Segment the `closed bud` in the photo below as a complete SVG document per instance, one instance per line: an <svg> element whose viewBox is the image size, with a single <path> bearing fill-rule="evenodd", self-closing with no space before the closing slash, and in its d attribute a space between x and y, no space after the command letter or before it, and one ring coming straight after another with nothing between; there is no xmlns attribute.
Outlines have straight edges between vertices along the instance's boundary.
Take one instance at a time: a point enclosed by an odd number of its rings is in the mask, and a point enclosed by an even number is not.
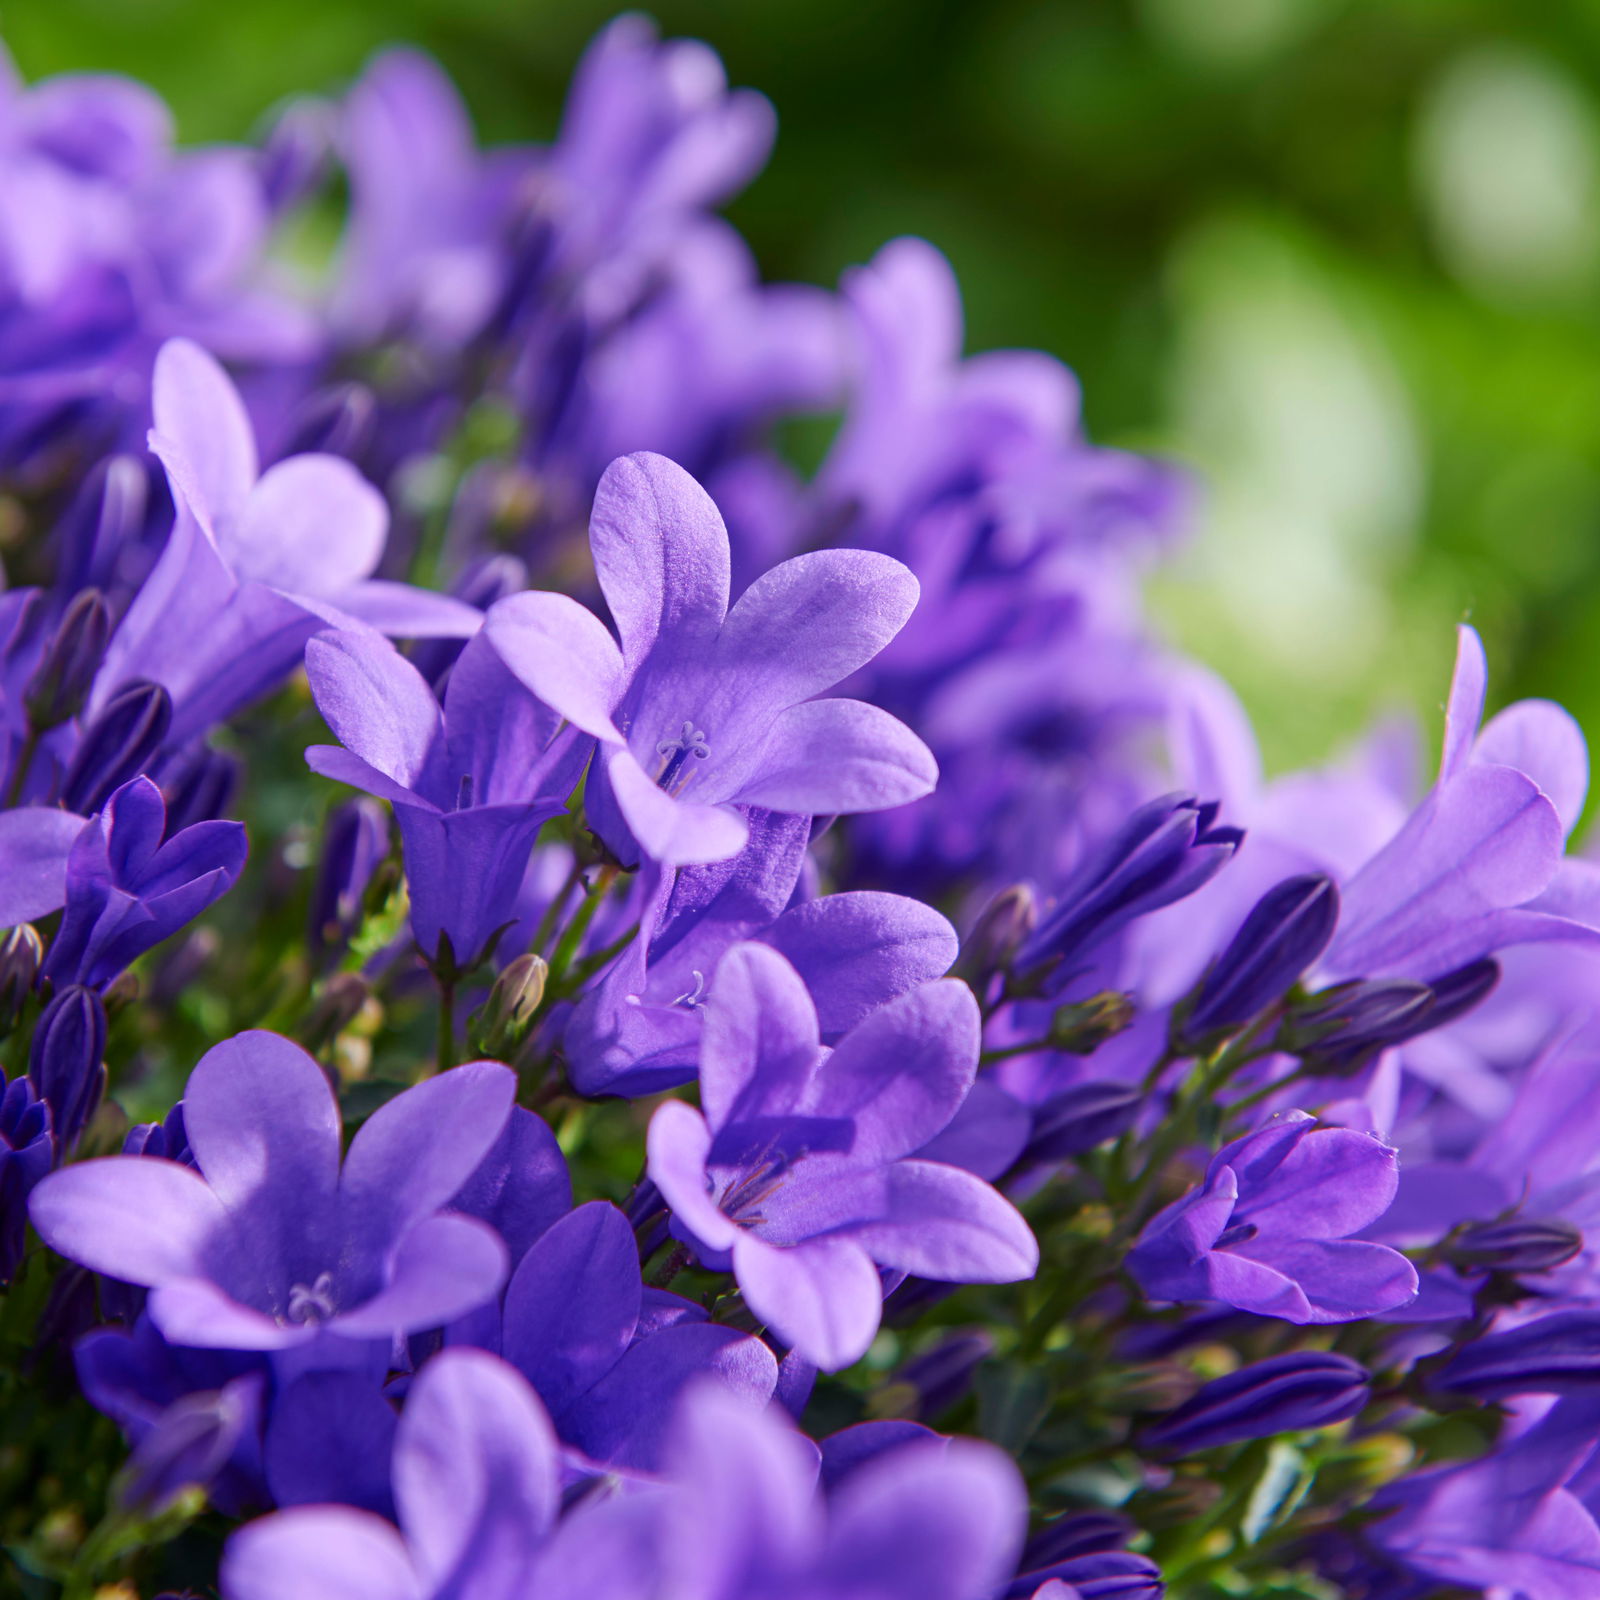
<svg viewBox="0 0 1600 1600"><path fill-rule="evenodd" d="M1127 1543L1135 1531L1134 1526L1127 1518L1108 1512L1083 1512L1060 1516L1027 1540L1019 1565L1022 1570L1029 1571L1085 1556L1119 1549Z"/></svg>
<svg viewBox="0 0 1600 1600"><path fill-rule="evenodd" d="M110 611L100 591L91 588L80 591L70 603L23 690L23 707L31 727L40 732L54 728L77 714L85 702L103 658L110 631Z"/></svg>
<svg viewBox="0 0 1600 1600"><path fill-rule="evenodd" d="M1557 1219L1513 1218L1503 1221L1472 1224L1462 1229L1449 1244L1447 1255L1459 1268L1523 1274L1549 1271L1574 1258L1584 1247L1584 1233L1572 1223Z"/></svg>
<svg viewBox="0 0 1600 1600"><path fill-rule="evenodd" d="M549 970L546 961L536 954L525 954L510 962L496 980L484 1005L471 1021L470 1036L474 1049L487 1058L512 1061L530 1034L543 999Z"/></svg>
<svg viewBox="0 0 1600 1600"><path fill-rule="evenodd" d="M311 1009L305 1028L305 1042L313 1052L336 1038L359 1016L371 995L370 985L357 972L336 973L324 984Z"/></svg>
<svg viewBox="0 0 1600 1600"><path fill-rule="evenodd" d="M390 832L387 814L381 804L364 797L336 805L328 815L316 879L312 890L309 921L312 946L327 956L340 951L356 931L365 916L368 890L389 852Z"/></svg>
<svg viewBox="0 0 1600 1600"><path fill-rule="evenodd" d="M1238 1028L1281 997L1327 947L1337 924L1340 906L1338 890L1330 878L1319 873L1285 879L1262 897L1204 979L1181 1029L1184 1040L1197 1041Z"/></svg>
<svg viewBox="0 0 1600 1600"><path fill-rule="evenodd" d="M15 1027L25 1004L35 985L43 954L43 942L32 925L25 923L0 932L0 1035Z"/></svg>
<svg viewBox="0 0 1600 1600"><path fill-rule="evenodd" d="M241 764L233 756L197 745L176 773L167 777L162 786L167 808L166 838L200 822L216 820L224 816L238 782Z"/></svg>
<svg viewBox="0 0 1600 1600"><path fill-rule="evenodd" d="M1600 1393L1600 1311L1578 1309L1554 1313L1501 1333L1490 1334L1469 1344L1428 1380L1430 1389L1487 1401L1528 1394L1593 1396Z"/></svg>
<svg viewBox="0 0 1600 1600"><path fill-rule="evenodd" d="M1142 1433L1140 1443L1150 1451L1179 1456L1238 1442L1327 1426L1353 1417L1370 1399L1369 1373L1355 1361L1331 1352L1303 1351L1282 1355L1248 1366L1203 1385L1192 1397Z"/></svg>
<svg viewBox="0 0 1600 1600"><path fill-rule="evenodd" d="M311 96L293 100L276 116L263 141L258 158L258 172L263 196L270 212L277 215L293 207L317 189L330 163L337 128L337 112L328 102Z"/></svg>
<svg viewBox="0 0 1600 1600"><path fill-rule="evenodd" d="M66 809L85 816L98 812L112 793L124 783L144 772L160 749L171 723L172 701L166 689L154 683L136 680L116 692L86 729L63 781L61 800Z"/></svg>
<svg viewBox="0 0 1600 1600"><path fill-rule="evenodd" d="M1090 1055L1106 1042L1132 1025L1138 1014L1131 995L1105 990L1084 1001L1058 1007L1052 1016L1048 1031L1048 1047L1071 1054Z"/></svg>
<svg viewBox="0 0 1600 1600"><path fill-rule="evenodd" d="M115 587L120 579L126 581L126 570L144 532L150 509L150 476L142 460L130 455L116 455L103 459L88 471L75 498L53 533L53 543L58 557L58 580L65 589L79 590L88 586Z"/></svg>
<svg viewBox="0 0 1600 1600"><path fill-rule="evenodd" d="M1093 1081L1076 1085L1044 1102L1036 1111L1033 1132L1024 1157L1034 1161L1054 1161L1082 1154L1123 1134L1134 1124L1144 1097L1129 1085L1107 1081Z"/></svg>
<svg viewBox="0 0 1600 1600"><path fill-rule="evenodd" d="M99 1103L105 1084L104 1056L107 1033L107 1015L99 996L87 987L75 984L63 988L45 1009L36 1026L30 1050L28 1075L38 1096L48 1103L60 1153L64 1155L73 1147Z"/></svg>
<svg viewBox="0 0 1600 1600"><path fill-rule="evenodd" d="M957 1332L901 1366L886 1388L900 1404L892 1413L886 1408L890 1395L875 1404L876 1415L895 1415L931 1422L970 1392L977 1367L994 1352L994 1341L986 1332Z"/></svg>
<svg viewBox="0 0 1600 1600"><path fill-rule="evenodd" d="M285 457L309 453L331 454L350 459L360 455L370 441L376 417L376 401L370 389L357 382L345 382L326 387L315 392L304 401L291 421L288 440L280 454Z"/></svg>
<svg viewBox="0 0 1600 1600"><path fill-rule="evenodd" d="M955 972L977 988L994 975L1009 970L1023 942L1033 931L1038 921L1038 904L1033 889L1025 883L1019 883L999 892L981 912L963 943Z"/></svg>
<svg viewBox="0 0 1600 1600"><path fill-rule="evenodd" d="M1478 1005L1497 985L1501 968L1487 957L1427 983L1398 980L1358 981L1340 985L1311 996L1287 1016L1277 1039L1278 1048L1301 1056L1312 1071L1336 1076L1352 1074L1365 1066L1377 1053L1455 1021Z"/></svg>
<svg viewBox="0 0 1600 1600"><path fill-rule="evenodd" d="M232 1380L219 1390L192 1392L168 1405L141 1436L118 1479L117 1497L123 1508L156 1515L188 1490L207 1490L229 1462L246 1431L259 1426L264 1377L256 1372Z"/></svg>

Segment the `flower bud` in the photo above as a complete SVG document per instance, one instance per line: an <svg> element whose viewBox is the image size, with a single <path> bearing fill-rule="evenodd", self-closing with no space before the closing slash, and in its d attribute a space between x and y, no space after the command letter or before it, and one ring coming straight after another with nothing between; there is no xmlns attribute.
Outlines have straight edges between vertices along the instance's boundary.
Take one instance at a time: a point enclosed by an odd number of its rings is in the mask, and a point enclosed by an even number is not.
<svg viewBox="0 0 1600 1600"><path fill-rule="evenodd" d="M1083 1554L1036 1569L1027 1569L1001 1593L1001 1600L1028 1600L1053 1580L1065 1586L1067 1594L1082 1600L1159 1600L1166 1590L1159 1569L1149 1557L1122 1550L1107 1550Z"/></svg>
<svg viewBox="0 0 1600 1600"><path fill-rule="evenodd" d="M1321 954L1333 936L1340 910L1339 893L1332 879L1322 874L1309 874L1284 880L1262 897L1204 979L1182 1027L1183 1038L1194 1041L1241 1026L1282 995Z"/></svg>
<svg viewBox="0 0 1600 1600"><path fill-rule="evenodd" d="M32 924L25 923L0 932L0 1035L8 1032L16 1026L28 998L34 988L43 955L43 942Z"/></svg>
<svg viewBox="0 0 1600 1600"><path fill-rule="evenodd" d="M378 802L365 797L336 805L328 815L316 880L311 894L310 931L312 945L326 955L338 952L356 932L364 916L367 891L378 868L388 854L390 834L387 813Z"/></svg>
<svg viewBox="0 0 1600 1600"><path fill-rule="evenodd" d="M535 954L524 954L514 960L499 974L484 1005L471 1021L470 1034L474 1049L487 1058L508 1061L513 1060L531 1031L543 998L549 969L545 959Z"/></svg>
<svg viewBox="0 0 1600 1600"><path fill-rule="evenodd" d="M142 461L128 454L106 457L89 470L80 489L54 531L53 543L57 553L57 580L64 590L79 590L91 585L114 590L129 581L131 567L137 574L147 563L138 549L150 511L150 477Z"/></svg>
<svg viewBox="0 0 1600 1600"><path fill-rule="evenodd" d="M154 683L136 680L117 691L86 729L63 781L61 800L66 809L87 816L99 810L112 793L124 783L144 772L160 748L171 722L172 702L166 689Z"/></svg>
<svg viewBox="0 0 1600 1600"><path fill-rule="evenodd" d="M262 193L269 211L277 215L292 208L318 187L330 162L336 133L337 112L327 101L314 97L301 97L290 102L274 119L263 140L258 158L258 172Z"/></svg>
<svg viewBox="0 0 1600 1600"><path fill-rule="evenodd" d="M1185 1455L1219 1446L1282 1433L1324 1427L1356 1415L1370 1399L1369 1373L1357 1363L1333 1352L1303 1351L1272 1357L1204 1384L1192 1397L1142 1433L1142 1446L1168 1455Z"/></svg>
<svg viewBox="0 0 1600 1600"><path fill-rule="evenodd" d="M224 817L240 775L240 764L233 756L202 746L194 748L175 773L167 776L162 786L167 808L165 837L169 838L195 824Z"/></svg>
<svg viewBox="0 0 1600 1600"><path fill-rule="evenodd" d="M892 1412L875 1396L874 1414L910 1417L929 1423L970 1392L977 1367L994 1352L994 1341L985 1331L954 1332L931 1349L905 1363L894 1375L886 1387L901 1403Z"/></svg>
<svg viewBox="0 0 1600 1600"><path fill-rule="evenodd" d="M56 1158L49 1106L37 1096L27 1077L21 1075L8 1084L4 1072L0 1070L0 1285L9 1282L23 1256L27 1219L27 1197L35 1185L50 1172Z"/></svg>
<svg viewBox="0 0 1600 1600"><path fill-rule="evenodd" d="M1491 1334L1466 1346L1429 1380L1429 1388L1439 1392L1463 1395L1484 1401L1526 1394L1575 1395L1600 1393L1600 1311L1576 1309L1554 1313L1501 1333Z"/></svg>
<svg viewBox="0 0 1600 1600"><path fill-rule="evenodd" d="M265 1379L262 1373L250 1373L231 1381L218 1390L189 1393L166 1407L142 1434L120 1476L117 1497L124 1508L154 1514L166 1508L188 1488L207 1489L229 1461L248 1428L257 1428Z"/></svg>
<svg viewBox="0 0 1600 1600"><path fill-rule="evenodd" d="M1127 1543L1135 1530L1133 1524L1126 1518L1110 1512L1083 1512L1061 1516L1049 1523L1027 1541L1019 1566L1026 1572L1084 1556L1118 1549Z"/></svg>
<svg viewBox="0 0 1600 1600"><path fill-rule="evenodd" d="M980 986L995 974L1009 970L1023 942L1034 930L1038 919L1038 904L1033 889L1025 883L1019 883L999 892L983 909L963 943L955 971L975 987Z"/></svg>
<svg viewBox="0 0 1600 1600"><path fill-rule="evenodd" d="M102 661L110 631L110 611L100 591L91 588L80 591L69 605L23 690L23 706L30 726L40 733L56 727L80 712Z"/></svg>
<svg viewBox="0 0 1600 1600"><path fill-rule="evenodd" d="M303 402L291 420L288 439L281 453L282 457L311 453L332 454L352 460L363 452L371 438L376 417L376 401L370 389L356 381L329 385L313 393Z"/></svg>
<svg viewBox="0 0 1600 1600"><path fill-rule="evenodd" d="M1244 838L1241 829L1217 824L1218 804L1172 794L1149 803L1132 814L1122 828L1084 862L1062 894L1055 909L1024 944L1016 959L1030 988L1046 995L1057 993L1082 966L1082 958L1134 920L1194 893L1230 860Z"/></svg>
<svg viewBox="0 0 1600 1600"><path fill-rule="evenodd" d="M1044 1102L1036 1112L1033 1133L1024 1158L1036 1161L1051 1161L1076 1156L1118 1137L1133 1125L1144 1099L1137 1090L1128 1085L1112 1082L1093 1081L1079 1084Z"/></svg>
<svg viewBox="0 0 1600 1600"><path fill-rule="evenodd" d="M1049 1048L1077 1055L1091 1055L1106 1042L1132 1025L1137 1014L1131 995L1105 990L1084 1001L1059 1007L1053 1013L1048 1031Z"/></svg>
<svg viewBox="0 0 1600 1600"><path fill-rule="evenodd" d="M312 1007L305 1026L304 1041L309 1049L316 1051L335 1038L357 1018L371 996L371 987L359 973L346 972L335 974L326 982Z"/></svg>
<svg viewBox="0 0 1600 1600"><path fill-rule="evenodd" d="M63 1156L71 1150L98 1105L106 1083L104 1056L107 1034L107 1016L99 996L90 988L75 984L64 987L44 1010L36 1026L30 1050L28 1075L39 1097L49 1104L59 1151Z"/></svg>
<svg viewBox="0 0 1600 1600"><path fill-rule="evenodd" d="M1514 1217L1503 1221L1472 1224L1462 1229L1450 1243L1447 1251L1450 1261L1466 1270L1486 1270L1518 1274L1550 1271L1575 1257L1584 1247L1584 1232L1564 1220Z"/></svg>

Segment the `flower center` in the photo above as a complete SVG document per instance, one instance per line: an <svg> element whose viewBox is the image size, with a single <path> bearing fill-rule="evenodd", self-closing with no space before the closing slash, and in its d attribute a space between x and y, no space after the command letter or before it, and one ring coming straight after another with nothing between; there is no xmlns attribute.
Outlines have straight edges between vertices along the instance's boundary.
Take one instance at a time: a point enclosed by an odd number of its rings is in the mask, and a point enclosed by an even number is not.
<svg viewBox="0 0 1600 1600"><path fill-rule="evenodd" d="M692 774L685 770L691 756L699 760L707 759L711 753L703 731L698 729L691 720L685 720L679 737L658 742L656 752L662 761L655 780L658 786L670 794L680 793Z"/></svg>
<svg viewBox="0 0 1600 1600"><path fill-rule="evenodd" d="M705 975L700 969L692 969L692 975L695 981L693 988L676 997L669 1003L671 1007L692 1010L700 1009L704 1004Z"/></svg>
<svg viewBox="0 0 1600 1600"><path fill-rule="evenodd" d="M298 1324L320 1324L333 1316L336 1309L333 1298L333 1277L331 1272L322 1272L310 1286L300 1282L292 1286L288 1295L287 1321Z"/></svg>
<svg viewBox="0 0 1600 1600"><path fill-rule="evenodd" d="M759 1208L782 1185L789 1163L780 1157L758 1162L726 1189L719 1200L719 1207L728 1218L741 1228L752 1229L767 1220Z"/></svg>

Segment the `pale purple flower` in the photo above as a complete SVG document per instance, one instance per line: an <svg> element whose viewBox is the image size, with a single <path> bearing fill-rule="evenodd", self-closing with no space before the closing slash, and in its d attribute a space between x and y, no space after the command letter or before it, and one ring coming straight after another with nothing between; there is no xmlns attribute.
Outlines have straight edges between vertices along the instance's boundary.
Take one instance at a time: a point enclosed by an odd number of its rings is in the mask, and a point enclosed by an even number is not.
<svg viewBox="0 0 1600 1600"><path fill-rule="evenodd" d="M872 705L845 699L813 699L870 659L900 628L916 602L916 582L898 562L866 551L821 551L794 558L763 575L730 610L728 534L713 502L689 475L661 457L641 453L612 463L597 493L590 531L595 567L622 644L589 611L563 594L531 593L504 599L492 609L485 630L508 666L537 696L603 746L585 798L590 821L619 855L677 865L720 860L739 853L749 833L737 805L817 815L896 806L929 791L936 777L932 758L911 730Z"/></svg>
<svg viewBox="0 0 1600 1600"><path fill-rule="evenodd" d="M416 939L427 960L438 961L446 938L451 962L466 969L487 955L503 927L515 919L515 901L534 840L543 822L560 813L589 753L590 742L560 728L560 718L513 679L483 635L474 636L450 672L442 709L419 671L371 630L346 629L314 637L306 648L306 669L318 707L344 748L316 745L306 752L311 769L391 802L400 828Z"/></svg>
<svg viewBox="0 0 1600 1600"><path fill-rule="evenodd" d="M1037 1267L1037 1245L1019 1213L989 1185L957 1167L911 1158L955 1116L973 1083L980 1037L977 1007L967 986L950 979L924 985L871 1012L828 1053L821 1048L816 1009L794 967L766 945L742 944L727 952L717 970L701 1036L701 1113L676 1100L661 1105L650 1125L648 1172L674 1213L676 1226L710 1265L731 1266L750 1309L807 1359L831 1371L860 1359L877 1331L883 1302L879 1267L947 1282L1008 1282L1030 1276Z"/></svg>
<svg viewBox="0 0 1600 1600"><path fill-rule="evenodd" d="M170 742L180 745L277 684L297 663L306 642L319 627L360 621L400 637L471 635L481 614L449 598L371 576L384 552L389 513L381 495L344 459L326 455L295 455L259 473L256 436L237 391L218 363L198 345L178 338L164 345L155 365L153 449L166 469L178 514L164 551L113 635L91 702L91 711L130 678L150 679L168 688L174 703Z"/></svg>
<svg viewBox="0 0 1600 1600"><path fill-rule="evenodd" d="M506 1274L506 1247L485 1223L442 1212L502 1132L514 1093L514 1075L496 1063L476 1062L416 1086L390 1101L360 1128L341 1167L339 1108L323 1069L299 1047L272 1033L254 1031L217 1045L195 1066L185 1094L183 1120L194 1166L147 1156L114 1156L67 1166L35 1189L29 1209L36 1229L52 1248L83 1266L150 1289L148 1311L158 1330L175 1343L221 1349L285 1352L313 1345L312 1364L353 1365L375 1349L381 1362L396 1335L442 1325L495 1295Z"/></svg>

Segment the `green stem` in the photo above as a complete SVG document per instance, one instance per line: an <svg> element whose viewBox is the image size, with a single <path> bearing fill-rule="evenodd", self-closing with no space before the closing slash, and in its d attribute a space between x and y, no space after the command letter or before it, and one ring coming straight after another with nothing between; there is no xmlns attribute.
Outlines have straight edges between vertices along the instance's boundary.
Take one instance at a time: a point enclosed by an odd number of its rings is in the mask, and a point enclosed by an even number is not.
<svg viewBox="0 0 1600 1600"><path fill-rule="evenodd" d="M583 863L575 858L574 863L556 894L552 899L538 925L530 947L536 953L541 953L549 943L573 893L580 883Z"/></svg>
<svg viewBox="0 0 1600 1600"><path fill-rule="evenodd" d="M455 1047L455 1015L456 981L453 974L449 976L438 975L440 998L438 1018L438 1058L437 1071L447 1071L456 1064Z"/></svg>
<svg viewBox="0 0 1600 1600"><path fill-rule="evenodd" d="M551 977L558 983L562 982L600 905L606 897L620 870L612 865L601 869L594 885L588 892L562 934L550 962Z"/></svg>

